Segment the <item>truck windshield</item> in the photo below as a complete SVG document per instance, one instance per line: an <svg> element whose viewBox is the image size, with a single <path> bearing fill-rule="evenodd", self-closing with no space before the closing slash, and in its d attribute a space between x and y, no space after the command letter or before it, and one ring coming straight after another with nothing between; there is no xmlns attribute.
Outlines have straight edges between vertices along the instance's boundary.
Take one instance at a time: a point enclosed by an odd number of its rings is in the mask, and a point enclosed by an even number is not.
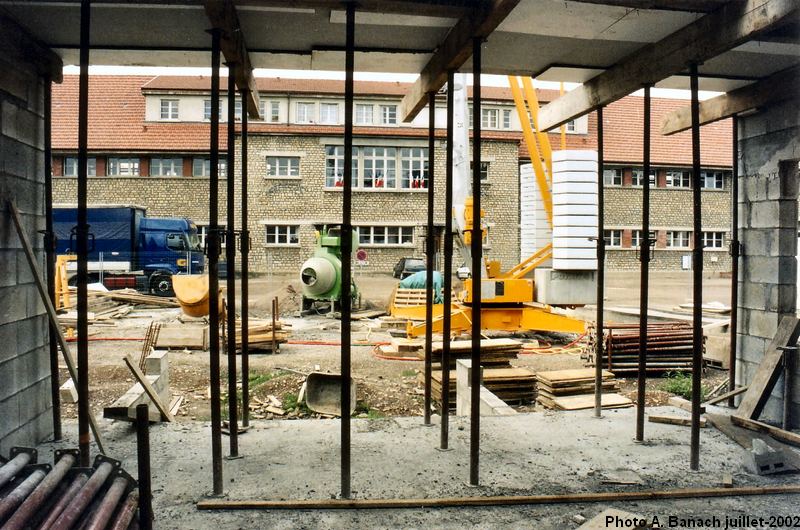
<svg viewBox="0 0 800 530"><path fill-rule="evenodd" d="M167 245L169 249L176 251L182 251L186 250L186 242L182 234L168 234L166 238Z"/></svg>
<svg viewBox="0 0 800 530"><path fill-rule="evenodd" d="M198 251L202 250L199 237L196 231L192 231L187 234L189 242L189 249Z"/></svg>

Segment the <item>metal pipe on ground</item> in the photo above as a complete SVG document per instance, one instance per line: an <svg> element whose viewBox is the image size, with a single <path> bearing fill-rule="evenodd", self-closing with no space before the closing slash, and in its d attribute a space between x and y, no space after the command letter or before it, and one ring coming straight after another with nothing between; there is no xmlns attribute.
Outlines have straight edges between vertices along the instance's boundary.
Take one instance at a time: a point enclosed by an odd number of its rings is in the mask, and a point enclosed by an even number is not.
<svg viewBox="0 0 800 530"><path fill-rule="evenodd" d="M53 468L36 488L24 501L11 518L6 523L2 530L21 530L27 526L31 518L35 515L37 511L48 498L65 477L67 473L77 462L77 455L72 453L63 453Z"/></svg>
<svg viewBox="0 0 800 530"><path fill-rule="evenodd" d="M643 171L642 182L643 190L642 213L642 229L640 237L640 299L639 332L639 348L637 380L636 431L635 440L640 442L644 440L644 430L646 379L647 334L649 295L650 227L650 176L651 108L650 85L644 85L643 152Z"/></svg>
<svg viewBox="0 0 800 530"><path fill-rule="evenodd" d="M236 347L236 305L235 294L236 290L235 273L236 250L235 239L235 176L234 172L235 156L235 119L230 119L235 113L236 88L235 83L235 69L237 65L232 63L227 63L228 69L228 107L227 146L227 179L226 183L227 197L226 220L227 224L226 267L227 299L227 342L228 398L229 453L230 458L237 458L239 454L238 445L238 399ZM246 102L242 101L242 114L246 113Z"/></svg>
<svg viewBox="0 0 800 530"><path fill-rule="evenodd" d="M137 491L133 490L128 495L119 510L116 517L109 528L109 530L126 530L130 527L137 510L139 498ZM140 521L139 528L143 528Z"/></svg>
<svg viewBox="0 0 800 530"><path fill-rule="evenodd" d="M598 174L598 221L597 244L597 263L596 320L595 385L595 399L594 416L599 419L602 415L602 374L604 314L604 288L605 266L604 214L604 143L603 106L597 109Z"/></svg>
<svg viewBox="0 0 800 530"><path fill-rule="evenodd" d="M17 454L1 467L0 468L0 488L2 487L17 475L21 469L33 461L35 462L35 450L26 450Z"/></svg>
<svg viewBox="0 0 800 530"><path fill-rule="evenodd" d="M241 352L242 396L242 424L244 428L249 426L249 295L249 249L248 210L248 116L245 103L249 98L249 91L244 87L241 91L241 97L243 108L241 123L241 222L240 238L241 272L241 318L242 328L241 335L242 339Z"/></svg>
<svg viewBox="0 0 800 530"><path fill-rule="evenodd" d="M54 528L71 528L81 517L86 509L100 490L116 466L109 461L103 461L95 470L83 486L67 505L53 524Z"/></svg>
<svg viewBox="0 0 800 530"><path fill-rule="evenodd" d="M139 523L142 530L151 530L153 519L150 457L149 422L148 404L139 404L136 409L137 452Z"/></svg>
<svg viewBox="0 0 800 530"><path fill-rule="evenodd" d="M690 469L699 470L701 395L703 333L702 322L702 283L703 261L702 226L700 133L699 110L698 69L697 63L691 63L690 68L691 102L690 106L692 119L691 136L692 147L693 187L692 191L693 203L693 220L694 244L692 264L693 274L693 349L691 427L690 440Z"/></svg>
<svg viewBox="0 0 800 530"><path fill-rule="evenodd" d="M431 91L428 95L429 118L428 137L428 172L426 253L427 265L426 282L425 341L424 376L424 425L431 425L431 409L432 349L433 305L435 301L433 280L435 265L434 202L434 160L435 138L435 103L436 93Z"/></svg>
<svg viewBox="0 0 800 530"><path fill-rule="evenodd" d="M481 354L481 316L482 298L481 281L485 267L483 260L483 238L481 216L481 127L482 123L481 100L482 38L473 38L473 125L473 168L472 197L473 201L471 250L472 256L472 301L471 352L472 370L471 374L470 441L470 484L476 487L479 483L480 429L480 398L481 376L480 360ZM443 365L443 371L449 370L448 366Z"/></svg>
<svg viewBox="0 0 800 530"><path fill-rule="evenodd" d="M123 476L120 476L115 478L102 500L97 510L93 513L90 521L86 527L86 530L102 530L106 528L117 508L120 501L126 493L130 483L129 479Z"/></svg>
<svg viewBox="0 0 800 530"><path fill-rule="evenodd" d="M15 511L43 480L47 474L47 469L43 466L34 470L14 489L0 501L0 521L2 521Z"/></svg>
<svg viewBox="0 0 800 530"><path fill-rule="evenodd" d="M441 406L440 441L440 450L447 450L449 446L449 417L450 357L452 289L452 266L453 248L452 225L453 191L453 152L454 130L454 98L453 93L455 88L454 71L449 69L448 73L447 96L447 132L445 174L445 214L443 290L444 290L442 336L443 344L440 364L442 368L441 383L442 388L440 400Z"/></svg>
<svg viewBox="0 0 800 530"><path fill-rule="evenodd" d="M48 530L53 527L56 521L63 512L67 505L83 487L87 483L89 476L84 472L79 472L74 478L67 489L51 509L43 523L40 525L39 530Z"/></svg>

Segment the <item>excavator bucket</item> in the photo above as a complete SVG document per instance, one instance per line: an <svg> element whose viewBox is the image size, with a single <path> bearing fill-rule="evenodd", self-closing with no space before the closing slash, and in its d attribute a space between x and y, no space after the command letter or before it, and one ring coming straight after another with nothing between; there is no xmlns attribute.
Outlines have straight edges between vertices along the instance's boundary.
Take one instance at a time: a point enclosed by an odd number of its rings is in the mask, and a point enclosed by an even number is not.
<svg viewBox="0 0 800 530"><path fill-rule="evenodd" d="M173 289L183 312L188 316L197 317L205 316L209 314L209 278L207 274L201 275L172 275ZM224 303L220 288L219 300L220 316L224 315Z"/></svg>

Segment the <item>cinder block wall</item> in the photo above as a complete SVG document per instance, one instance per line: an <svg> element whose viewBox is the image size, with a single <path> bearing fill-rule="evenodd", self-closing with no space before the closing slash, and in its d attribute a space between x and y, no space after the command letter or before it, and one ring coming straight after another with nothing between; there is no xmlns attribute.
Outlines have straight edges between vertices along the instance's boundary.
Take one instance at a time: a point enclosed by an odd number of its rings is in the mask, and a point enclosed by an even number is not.
<svg viewBox="0 0 800 530"><path fill-rule="evenodd" d="M0 116L0 301L0 424L0 454L7 457L10 447L17 445L33 446L52 435L49 364L47 342L47 318L6 205L12 199L21 213L24 229L36 248L37 255L43 265L42 236L36 232L44 227L44 203L43 110L44 80L29 64L9 59L15 54L5 52L0 58Z"/></svg>
<svg viewBox="0 0 800 530"><path fill-rule="evenodd" d="M741 119L739 140L740 152L740 200L739 205L740 225L744 256L741 262L739 278L739 299L740 321L738 335L737 368L737 384L745 385L751 382L782 317L796 313L798 206L798 164L800 153L800 97L774 106L750 117ZM769 421L780 421L783 409L783 380L781 376L761 417ZM800 362L794 380L793 398L794 426L800 422Z"/></svg>

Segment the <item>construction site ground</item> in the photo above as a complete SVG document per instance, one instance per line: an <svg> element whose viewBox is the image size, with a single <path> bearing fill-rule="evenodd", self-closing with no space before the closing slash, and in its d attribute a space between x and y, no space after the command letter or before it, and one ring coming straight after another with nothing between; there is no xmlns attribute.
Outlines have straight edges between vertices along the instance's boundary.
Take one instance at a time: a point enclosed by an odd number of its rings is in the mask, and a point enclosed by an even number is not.
<svg viewBox="0 0 800 530"><path fill-rule="evenodd" d="M485 418L482 422L482 488L468 488L468 419L453 417L451 423L452 452L438 452L438 415L434 427L422 427L423 391L419 378L423 362L379 359L368 344L390 341L389 333L375 319L353 322L352 366L359 406L353 425L353 494L359 498L430 497L474 495L508 495L717 486L725 473L732 474L737 485L782 483L796 478L762 478L743 472L741 448L713 428L702 429L702 472L689 474L689 431L687 427L646 423L646 443L633 444L635 409L608 410L600 420L591 417L591 411L554 412L532 404L516 408L523 413L514 417ZM242 460L225 461L225 489L229 499L328 499L338 495L339 423L334 419L324 419L302 407L291 407L307 372L315 370L338 372L340 321L321 315L299 318L299 280L274 276L251 280L251 316L268 318L273 297L278 297L282 321L291 325L291 343L282 345L279 353L250 356L252 429L240 437ZM408 527L577 528L573 515L592 516L605 507L591 504L502 508L473 508L466 513L448 509L347 512L197 513L194 504L211 490L209 413L208 352L187 350L170 352L170 393L184 398L175 423L156 425L151 429L156 511L160 528ZM96 416L135 382L122 361L124 354L138 355L142 342L110 339L141 339L150 321L178 322L179 309L137 309L110 325L90 327L90 400ZM614 503L615 507L643 515L701 515L774 514L791 512L788 495L747 498ZM691 299L691 279L685 272L651 276L651 307L669 310ZM135 435L128 422L100 420L112 456L126 461L126 468L135 469ZM577 347L566 352L519 356L512 364L540 371L585 366ZM613 273L607 283L606 307L638 307L638 284L631 273ZM366 307L383 308L398 281L387 276L357 276ZM705 282L704 301L729 302L730 278L709 277ZM648 380L647 407L663 406L672 394L665 391L662 377ZM64 405L67 440L61 446L75 445L74 405ZM709 389L726 379L727 371L707 369L704 383ZM263 411L258 403L268 403L272 395L288 410L283 416ZM623 380L620 393L636 400L635 379ZM575 337L539 335L556 346ZM602 483L618 480L632 483L622 487ZM223 357L223 393L226 385Z"/></svg>

